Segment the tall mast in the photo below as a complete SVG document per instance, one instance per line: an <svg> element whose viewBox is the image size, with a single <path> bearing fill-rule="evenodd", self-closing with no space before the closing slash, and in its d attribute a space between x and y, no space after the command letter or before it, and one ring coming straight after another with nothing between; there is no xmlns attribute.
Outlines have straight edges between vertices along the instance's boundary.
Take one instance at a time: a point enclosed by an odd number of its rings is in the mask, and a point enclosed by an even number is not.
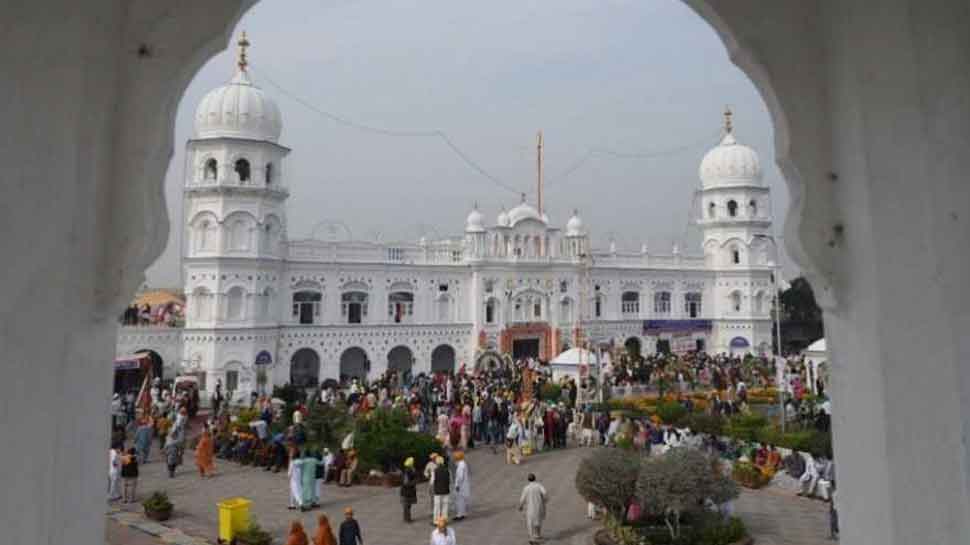
<svg viewBox="0 0 970 545"><path fill-rule="evenodd" d="M543 149L543 135L541 129L537 135L537 203L538 211L541 217L543 211Z"/></svg>

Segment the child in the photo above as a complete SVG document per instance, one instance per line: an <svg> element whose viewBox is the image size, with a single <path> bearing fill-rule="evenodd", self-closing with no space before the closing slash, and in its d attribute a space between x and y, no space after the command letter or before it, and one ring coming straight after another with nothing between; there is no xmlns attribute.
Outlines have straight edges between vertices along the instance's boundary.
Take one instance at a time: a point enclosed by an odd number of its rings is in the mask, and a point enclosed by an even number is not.
<svg viewBox="0 0 970 545"><path fill-rule="evenodd" d="M134 503L136 500L136 492L139 473L138 458L135 448L129 448L127 455L122 457L121 475L123 482L123 503Z"/></svg>

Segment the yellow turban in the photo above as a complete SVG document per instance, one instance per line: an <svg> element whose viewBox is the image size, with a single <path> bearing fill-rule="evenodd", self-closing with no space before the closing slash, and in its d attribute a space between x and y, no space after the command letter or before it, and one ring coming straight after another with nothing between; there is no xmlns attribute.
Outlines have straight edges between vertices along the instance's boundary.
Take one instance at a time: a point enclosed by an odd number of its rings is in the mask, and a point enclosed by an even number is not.
<svg viewBox="0 0 970 545"><path fill-rule="evenodd" d="M404 467L411 468L413 468L415 462L413 457L408 457L404 462Z"/></svg>

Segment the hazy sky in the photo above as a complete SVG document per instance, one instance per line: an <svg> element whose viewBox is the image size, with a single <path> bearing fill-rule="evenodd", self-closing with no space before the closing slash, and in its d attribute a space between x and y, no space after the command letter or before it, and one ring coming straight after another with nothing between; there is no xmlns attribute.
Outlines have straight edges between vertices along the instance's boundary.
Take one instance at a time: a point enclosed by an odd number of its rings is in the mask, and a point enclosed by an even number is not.
<svg viewBox="0 0 970 545"><path fill-rule="evenodd" d="M280 143L293 149L285 163L289 238L306 238L316 224L326 221L346 222L356 239L415 240L422 235L460 235L470 209L475 201L491 225L501 206L514 207L521 198L471 169L438 138L387 136L351 129L319 115L286 94L360 124L394 130L442 130L487 173L535 199L535 134L542 128L545 140L545 208L553 223L563 227L573 208L578 208L596 245L605 246L612 235L621 249L638 250L646 241L651 251L668 252L676 240L685 252L700 253L699 237L688 216L701 156L716 143L725 103L732 105L737 138L760 152L766 183L771 186L778 234L789 196L773 159L772 130L767 110L750 81L729 60L713 30L679 0L494 0L474 3L436 0L263 0L242 19L236 33L245 28L252 44L249 54L254 81L279 102L284 126ZM205 93L231 79L236 51L235 45L209 62L189 86L180 105L175 134L176 150L166 180L173 230L166 252L147 274L151 286L177 286L184 142L191 137L194 109ZM661 157L623 158L607 153L587 154L592 149Z"/></svg>

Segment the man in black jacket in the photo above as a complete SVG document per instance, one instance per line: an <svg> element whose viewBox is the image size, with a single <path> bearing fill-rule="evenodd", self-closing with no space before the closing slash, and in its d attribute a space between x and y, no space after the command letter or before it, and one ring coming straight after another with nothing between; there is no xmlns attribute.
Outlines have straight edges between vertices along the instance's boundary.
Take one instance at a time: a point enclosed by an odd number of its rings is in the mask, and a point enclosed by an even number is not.
<svg viewBox="0 0 970 545"><path fill-rule="evenodd" d="M433 490L434 494L432 524L440 518L448 519L449 496L451 487L450 471L448 465L442 456L437 457L437 466L434 472Z"/></svg>
<svg viewBox="0 0 970 545"><path fill-rule="evenodd" d="M363 545L362 536L358 522L353 517L353 512L352 508L348 507L344 509L345 519L341 524L338 531L339 537L339 545Z"/></svg>

